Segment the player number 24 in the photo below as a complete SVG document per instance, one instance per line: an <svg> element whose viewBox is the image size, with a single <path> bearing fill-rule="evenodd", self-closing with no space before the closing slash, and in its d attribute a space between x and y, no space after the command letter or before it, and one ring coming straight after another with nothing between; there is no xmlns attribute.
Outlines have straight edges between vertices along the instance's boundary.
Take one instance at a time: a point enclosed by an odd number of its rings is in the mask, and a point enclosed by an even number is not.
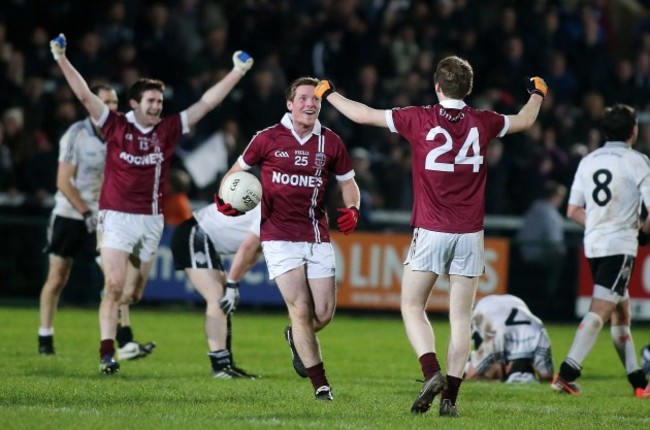
<svg viewBox="0 0 650 430"><path fill-rule="evenodd" d="M479 134L477 127L471 128L463 145L454 159L454 163L438 162L437 160L440 156L449 152L453 149L453 142L449 132L440 126L436 126L429 131L425 139L431 141L435 140L438 135L442 135L445 139L443 144L431 150L427 155L425 162L425 169L430 170L448 172L453 172L455 164L464 164L473 166L473 172L478 172L480 167L484 163L483 157L480 153ZM473 155L468 155L471 148Z"/></svg>

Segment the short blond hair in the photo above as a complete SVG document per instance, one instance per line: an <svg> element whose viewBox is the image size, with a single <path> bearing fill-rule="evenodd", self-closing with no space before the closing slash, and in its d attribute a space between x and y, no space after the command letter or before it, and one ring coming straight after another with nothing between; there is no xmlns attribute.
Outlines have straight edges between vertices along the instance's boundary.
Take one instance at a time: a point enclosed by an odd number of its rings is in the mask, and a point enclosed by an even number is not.
<svg viewBox="0 0 650 430"><path fill-rule="evenodd" d="M317 78L311 77L301 77L294 80L289 86L286 90L285 95L287 101L291 101L295 98L297 87L304 85L310 85L314 87L318 85L319 81Z"/></svg>

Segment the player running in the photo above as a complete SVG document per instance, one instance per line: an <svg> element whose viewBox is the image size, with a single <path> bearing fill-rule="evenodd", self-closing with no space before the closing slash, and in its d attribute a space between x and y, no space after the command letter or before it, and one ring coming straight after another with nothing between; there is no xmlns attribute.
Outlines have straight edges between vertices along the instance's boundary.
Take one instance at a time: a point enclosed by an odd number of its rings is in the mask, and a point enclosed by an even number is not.
<svg viewBox="0 0 650 430"><path fill-rule="evenodd" d="M618 104L605 110L602 127L606 141L604 145L582 159L578 167L570 193L567 216L585 228L584 237L584 251L590 266L594 284L593 294L589 311L583 318L577 330L571 347L551 385L555 392L581 395L581 388L575 381L581 376L582 364L593 347L604 324L611 320L611 337L635 396L641 398L650 398L650 386L645 374L638 364L634 343L630 329L631 321L628 285L633 269L638 248L641 202L650 207L650 159L632 148L637 138L639 129L636 113L632 107L622 104ZM644 234L650 232L650 216L640 225Z"/></svg>

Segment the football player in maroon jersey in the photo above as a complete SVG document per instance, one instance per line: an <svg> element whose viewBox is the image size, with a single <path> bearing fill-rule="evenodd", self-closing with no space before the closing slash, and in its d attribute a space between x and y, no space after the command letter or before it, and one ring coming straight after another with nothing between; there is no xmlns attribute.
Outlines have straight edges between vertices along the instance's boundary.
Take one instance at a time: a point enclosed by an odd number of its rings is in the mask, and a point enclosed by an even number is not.
<svg viewBox="0 0 650 430"><path fill-rule="evenodd" d="M424 386L410 409L414 414L427 412L435 396L442 391L442 399L439 412L441 416L458 417L455 404L469 350L471 311L479 279L484 272L484 249L483 230L485 189L487 165L484 161L488 142L493 138L528 129L535 121L548 88L541 77L528 79L529 100L516 115L503 115L490 111L474 109L462 101L472 91L474 70L466 60L450 55L439 62L433 78L439 104L379 110L348 99L336 92L331 81L322 80L316 90L316 96L327 99L334 107L354 122L387 128L405 138L412 145L414 203L411 224L414 229L413 239L405 261L402 283L401 310L408 337L419 359L425 379ZM435 350L434 333L425 312L428 297L438 277L448 273L450 280L450 313L451 337L448 348L446 377L442 374Z"/></svg>
<svg viewBox="0 0 650 430"><path fill-rule="evenodd" d="M313 93L319 80L304 76L292 82L286 92L286 103L288 111L280 122L257 133L239 158L226 175L257 165L261 166L262 197L261 242L270 277L275 280L288 308L291 324L284 331L292 353L294 369L302 377L309 377L314 388L316 400L333 400L331 388L327 379L316 332L324 328L333 318L336 300L335 267L334 254L330 241L327 219L323 198L328 180L332 174L340 187L345 207L337 210L342 214L337 220L340 231L347 235L355 229L359 216L360 192L354 177L352 162L344 144L336 133L322 125L318 119L322 100ZM217 197L218 209L228 215L237 215L237 211Z"/></svg>
<svg viewBox="0 0 650 430"><path fill-rule="evenodd" d="M65 56L67 42L65 36L61 34L50 42L51 51L70 87L89 113L93 121L101 127L106 139L106 161L104 179L99 200L98 239L105 281L104 294L99 309L100 331L100 373L111 374L119 371L119 363L113 359L119 305L137 302L141 298L163 230L163 192L175 146L179 138L222 101L253 65L253 60L246 52L238 51L233 54L233 70L205 92L197 102L181 112L161 118L163 106L164 83L154 79L140 79L128 90L128 101L132 111L125 114L110 111L98 97L90 91L85 80Z"/></svg>

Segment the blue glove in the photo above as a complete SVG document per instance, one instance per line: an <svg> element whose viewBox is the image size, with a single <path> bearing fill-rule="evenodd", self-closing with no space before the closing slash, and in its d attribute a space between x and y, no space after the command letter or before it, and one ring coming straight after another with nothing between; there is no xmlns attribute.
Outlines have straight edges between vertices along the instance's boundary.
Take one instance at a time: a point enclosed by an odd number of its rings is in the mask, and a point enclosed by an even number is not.
<svg viewBox="0 0 650 430"><path fill-rule="evenodd" d="M65 35L62 33L55 38L50 41L50 46L54 59L58 61L60 58L65 57L65 53L67 45L67 41Z"/></svg>
<svg viewBox="0 0 650 430"><path fill-rule="evenodd" d="M244 76L249 69L253 66L254 60L249 54L243 51L236 51L233 55L233 61L234 69L241 73Z"/></svg>

